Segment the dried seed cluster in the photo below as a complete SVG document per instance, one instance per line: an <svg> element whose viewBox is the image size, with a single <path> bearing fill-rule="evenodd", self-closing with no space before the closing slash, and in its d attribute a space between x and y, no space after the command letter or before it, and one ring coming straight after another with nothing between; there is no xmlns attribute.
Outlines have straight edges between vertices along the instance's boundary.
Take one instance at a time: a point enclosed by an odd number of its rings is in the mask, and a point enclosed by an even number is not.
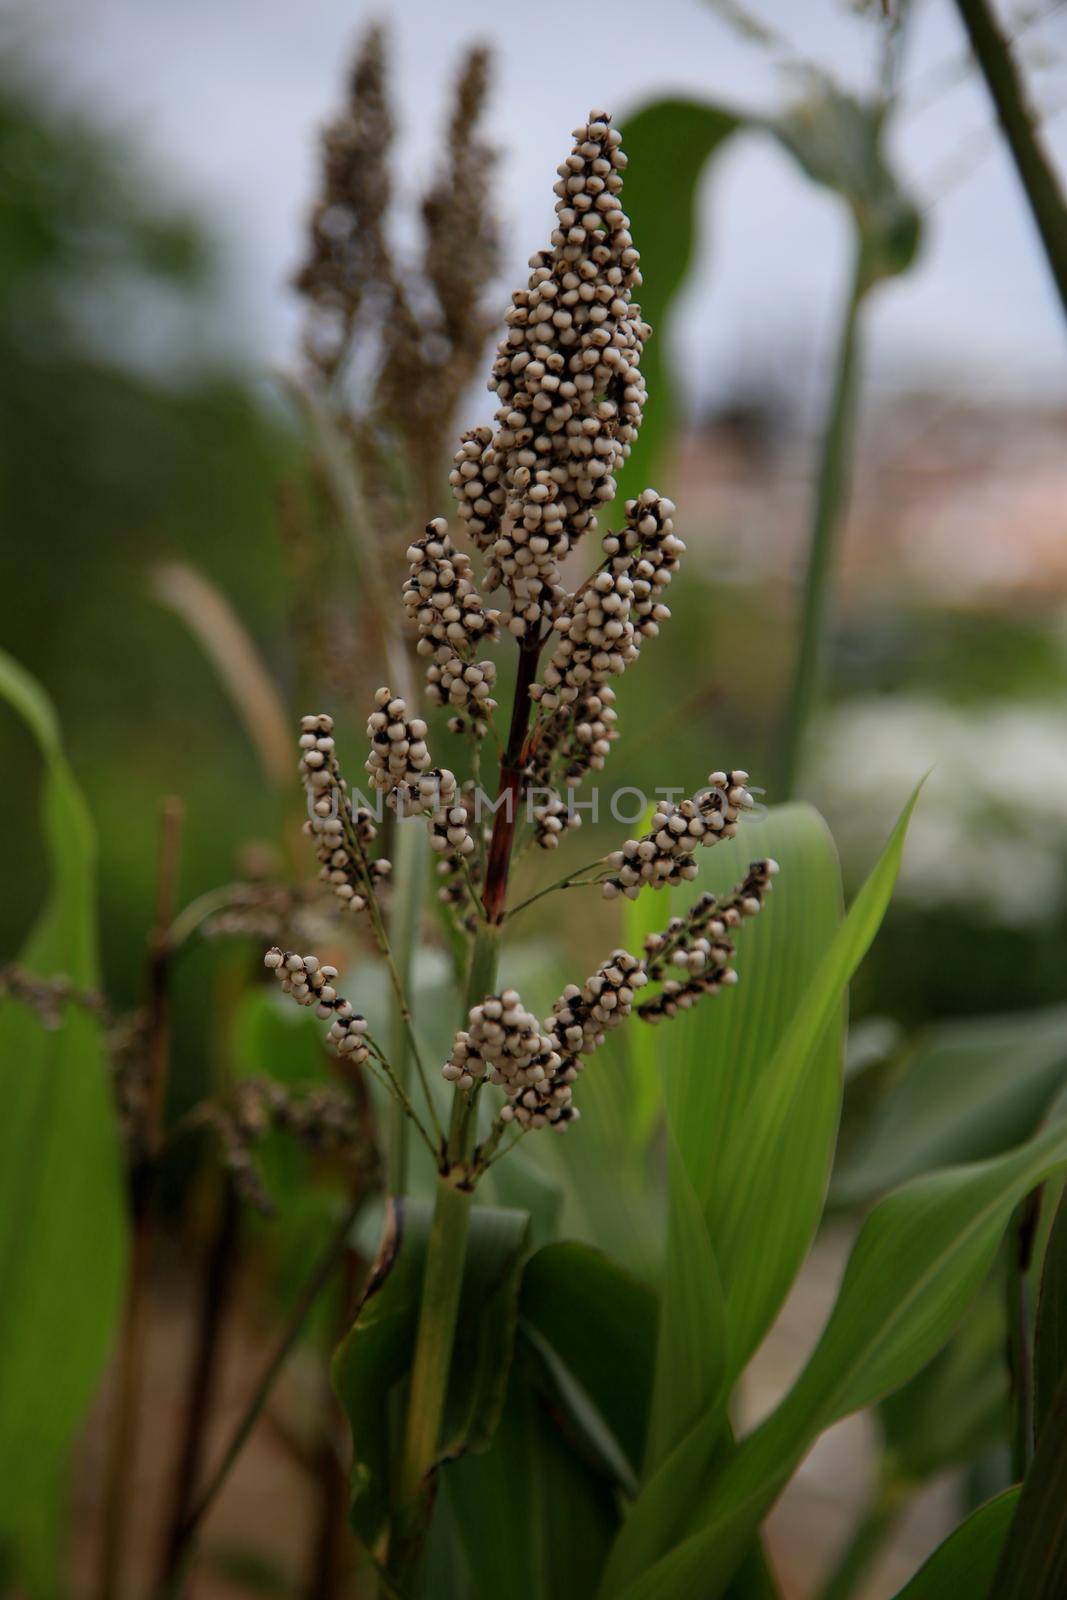
<svg viewBox="0 0 1067 1600"><path fill-rule="evenodd" d="M614 690L606 685L592 685L583 690L574 704L560 708L539 724L524 777L527 790L546 790L546 799L532 806L536 841L542 848L554 848L563 829L580 826L581 815L562 801L556 791L561 784L568 789L575 789L590 770L602 770L611 744L617 738Z"/></svg>
<svg viewBox="0 0 1067 1600"><path fill-rule="evenodd" d="M607 562L554 619L553 626L560 639L543 673L543 684L535 685L532 694L547 711L572 703L591 685L600 686L622 673L637 657L643 638L655 636L670 613L662 599L686 546L673 534L673 503L647 488L638 499L626 503L626 527L621 534L609 534L603 542Z"/></svg>
<svg viewBox="0 0 1067 1600"><path fill-rule="evenodd" d="M278 941L290 931L305 931L314 926L326 926L326 919L314 910L307 890L280 882L235 882L230 888L225 904L200 924L200 936L205 939L239 937Z"/></svg>
<svg viewBox="0 0 1067 1600"><path fill-rule="evenodd" d="M368 1059L369 1052L363 1038L368 1026L365 1018L354 1011L350 1002L337 994L332 981L338 976L336 967L323 964L313 955L301 956L297 953L273 947L264 955L264 965L275 974L283 989L301 1006L314 1006L318 1017L333 1019L327 1037L339 1055L355 1066Z"/></svg>
<svg viewBox="0 0 1067 1600"><path fill-rule="evenodd" d="M752 863L744 880L729 896L721 900L710 894L700 896L684 917L672 918L663 932L649 935L644 942L645 955L644 966L650 980L665 980L661 992L638 1008L640 1018L653 1023L690 1007L703 997L718 993L721 987L736 984L739 975L729 964L737 951L732 937L744 918L759 914L778 868L777 862L770 858ZM666 972L678 970L683 976L665 979Z"/></svg>
<svg viewBox="0 0 1067 1600"><path fill-rule="evenodd" d="M579 535L596 529L596 509L615 498L616 476L640 427L645 391L639 367L642 345L650 333L630 295L640 285L639 261L619 199L626 160L608 114L596 111L574 133L575 145L558 172L555 228L548 249L533 256L528 286L515 293L489 384L499 398L495 432L479 428L463 439L451 479L460 510L477 545L490 555L490 587L504 583L512 596L507 625L520 637L559 604L558 566Z"/></svg>
<svg viewBox="0 0 1067 1600"><path fill-rule="evenodd" d="M651 820L650 832L639 839L627 839L622 848L606 858L613 875L605 880L601 890L607 899L622 894L634 900L644 885L658 888L681 881L692 881L697 873L695 849L734 835L741 812L754 804L747 787L748 773L738 769L729 773L717 771L708 775L708 788L677 806L668 801L661 802Z"/></svg>
<svg viewBox="0 0 1067 1600"><path fill-rule="evenodd" d="M304 832L314 840L322 880L329 883L344 908L358 912L366 908L368 900L391 871L391 864L385 857L372 861L367 852L377 833L370 810L351 807L347 783L340 771L335 752L332 717L322 714L302 717L300 773L307 794L309 815L304 824Z"/></svg>
<svg viewBox="0 0 1067 1600"><path fill-rule="evenodd" d="M286 1132L314 1154L339 1154L366 1157L357 1116L349 1094L329 1086L316 1087L300 1094L273 1080L260 1078L241 1081L224 1104L210 1103L202 1109L196 1120L214 1130L222 1147L222 1160L240 1197L265 1215L273 1215L275 1207L254 1159L254 1150L272 1131Z"/></svg>
<svg viewBox="0 0 1067 1600"><path fill-rule="evenodd" d="M624 949L617 949L587 981L583 988L570 984L554 1005L552 1019L561 1047L571 1056L589 1055L603 1043L605 1032L617 1026L631 1015L636 991L648 984L648 977L640 960Z"/></svg>
<svg viewBox="0 0 1067 1600"><path fill-rule="evenodd" d="M492 1081L509 1088L529 1074L532 1082L545 1073L537 1064L541 1056L553 1049L554 1041L541 1033L537 1019L523 1007L519 993L512 988L490 996L470 1010L468 1028L457 1033L452 1057L443 1070L445 1078L466 1089L488 1072Z"/></svg>
<svg viewBox="0 0 1067 1600"><path fill-rule="evenodd" d="M468 780L456 797L448 813L452 821L444 834L434 823L431 834L431 845L441 854L435 868L439 879L438 898L445 905L459 909L459 924L469 933L475 933L478 925L478 913L474 900L481 890L483 879L482 865L474 842L474 829L479 826L475 812L475 784ZM486 841L487 829L482 822L483 845Z"/></svg>
<svg viewBox="0 0 1067 1600"><path fill-rule="evenodd" d="M457 714L452 724L453 732L462 730L464 714L478 733L486 732L486 718L496 706L491 696L496 670L492 661L474 659L477 648L497 633L498 613L486 610L472 575L470 559L455 547L442 517L428 523L424 537L409 546L410 575L404 587L404 601L418 628L418 653L431 658L426 675L428 699L434 704L451 706Z"/></svg>
<svg viewBox="0 0 1067 1600"><path fill-rule="evenodd" d="M366 35L352 70L345 109L322 134L322 192L312 212L309 257L295 279L295 287L309 300L310 312L305 334L305 350L311 363L329 377L337 370L345 356L368 289L388 281L391 274L383 224L390 197L390 183L386 159L393 132L385 91L384 44L381 28L372 28Z"/></svg>
<svg viewBox="0 0 1067 1600"><path fill-rule="evenodd" d="M489 55L477 47L466 55L456 86L443 161L421 207L424 242L421 274L393 272L391 300L381 326L383 349L375 397L381 414L404 442L412 465L418 504L432 506L437 499L442 466L450 454L455 407L468 387L497 318L484 301L484 291L496 273L500 255L498 227L492 193L492 174L497 152L479 132L489 88Z"/></svg>

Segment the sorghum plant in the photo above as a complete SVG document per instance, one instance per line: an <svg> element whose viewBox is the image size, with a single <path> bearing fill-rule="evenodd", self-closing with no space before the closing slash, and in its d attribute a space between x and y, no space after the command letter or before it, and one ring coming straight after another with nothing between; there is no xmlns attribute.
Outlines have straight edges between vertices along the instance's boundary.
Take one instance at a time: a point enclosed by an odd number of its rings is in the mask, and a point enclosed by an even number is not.
<svg viewBox="0 0 1067 1600"><path fill-rule="evenodd" d="M438 861L439 893L469 944L464 1010L448 1061L431 1064L454 1089L448 1127L443 1126L412 1029L412 1006L392 951L383 904L392 869L380 852L374 810L342 774L329 714L305 715L300 730L300 772L320 875L347 913L365 918L385 960L422 1082L417 1105L401 1072L316 956L273 947L264 959L289 995L330 1022L329 1039L341 1058L378 1075L434 1156L438 1182L409 1394L396 1523L385 1559L392 1578L404 1583L416 1568L428 1522L472 1194L481 1176L528 1132L547 1127L563 1132L580 1115L573 1086L609 1031L632 1019L655 1024L735 983L735 935L743 920L759 912L777 867L771 859L754 862L734 892L720 899L706 893L633 951L615 948L583 983L568 983L545 1018L530 1013L517 989L497 981L500 934L518 908L509 902L509 872L516 849L527 837L549 852L579 819L573 791L603 768L617 734L613 685L670 617L665 597L685 549L673 528L674 504L649 488L624 504L617 531L602 527L616 498L617 476L641 425L645 391L639 361L651 330L641 317L639 257L621 201L626 158L608 113L592 111L558 170L555 228L509 307L489 383L498 400L494 427L477 428L461 439L450 478L463 536L482 560L482 579L439 515L409 547L410 574L396 603L415 628L428 705L448 708L450 731L466 735L471 767L463 779L433 762L428 724L390 684L377 689L367 725L366 784L404 828L424 826ZM716 770L693 798L655 807L646 832L540 892L591 888L630 899L695 879L698 851L734 835L751 798L745 771ZM331 315L330 368L340 361L360 306L338 290L324 243L320 299ZM506 730L495 728L497 669L480 651L497 638L512 639L516 658ZM381 186L367 175L363 252L383 260L385 248L375 233ZM479 789L482 749L488 741L498 756L495 798ZM566 574L585 551L588 573L571 588ZM457 173L452 187L479 213L470 185Z"/></svg>

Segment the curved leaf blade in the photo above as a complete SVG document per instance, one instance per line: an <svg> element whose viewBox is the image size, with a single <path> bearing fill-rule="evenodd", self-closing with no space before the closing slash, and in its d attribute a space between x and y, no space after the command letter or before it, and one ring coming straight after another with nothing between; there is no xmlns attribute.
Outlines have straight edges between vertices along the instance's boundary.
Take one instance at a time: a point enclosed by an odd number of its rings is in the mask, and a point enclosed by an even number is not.
<svg viewBox="0 0 1067 1600"><path fill-rule="evenodd" d="M634 1478L640 1471L647 1433L656 1339L657 1305L653 1292L602 1252L586 1244L563 1242L539 1249L525 1265L520 1298L520 1328L535 1333L542 1345L552 1351L627 1464L628 1474ZM563 1411L569 1410L568 1395L557 1396Z"/></svg>
<svg viewBox="0 0 1067 1600"><path fill-rule="evenodd" d="M808 1365L776 1411L740 1445L717 1476L691 1534L625 1591L625 1599L713 1600L722 1593L754 1533L815 1438L833 1422L878 1400L929 1361L951 1333L987 1272L1012 1211L1025 1194L1067 1162L1067 1128L1060 1123L1004 1157L919 1179L890 1195L870 1214L853 1248L833 1311Z"/></svg>
<svg viewBox="0 0 1067 1600"><path fill-rule="evenodd" d="M967 1596L969 1600L989 1600L994 1569L1019 1497L1019 1487L1012 1487L976 1509L930 1557L893 1600L945 1600L949 1596Z"/></svg>
<svg viewBox="0 0 1067 1600"><path fill-rule="evenodd" d="M1034 1335L1034 1414L1035 1436L1039 1441L1046 1422L1052 1413L1058 1391L1067 1376L1067 1190L1060 1198L1045 1250Z"/></svg>
<svg viewBox="0 0 1067 1600"><path fill-rule="evenodd" d="M1067 1075L1067 1009L1058 1007L1021 1015L989 1016L941 1025L929 1030L920 1040L875 1113L870 1131L847 1166L835 1175L832 1196L836 1204L862 1204L902 1182L936 1168L999 1154L1032 1134Z"/></svg>
<svg viewBox="0 0 1067 1600"><path fill-rule="evenodd" d="M1067 1591L1067 1379L1064 1379L1046 1416L1039 1443L1021 1489L1016 1509L1006 1536L990 1593L998 1600L1060 1600Z"/></svg>
<svg viewBox="0 0 1067 1600"><path fill-rule="evenodd" d="M67 1449L96 1386L118 1316L126 1264L127 1230L123 1165L99 1021L70 1005L58 1030L47 1031L28 1011L10 999L0 1004L0 1095L4 1108L0 1137L0 1411L0 1539L13 1538L43 1514L41 1503L57 1493ZM97 987L95 840L87 809L63 755L55 712L39 687L13 660L0 652L0 693L28 724L44 756L43 826L51 879L47 903L19 960L38 977L65 975L79 988Z"/></svg>
<svg viewBox="0 0 1067 1600"><path fill-rule="evenodd" d="M646 1467L652 1473L703 1418L718 1411L725 1389L727 1325L724 1297L704 1213L673 1138L669 1154L669 1214Z"/></svg>
<svg viewBox="0 0 1067 1600"><path fill-rule="evenodd" d="M885 848L819 961L746 1108L742 1134L723 1150L719 1181L721 1198L711 1229L729 1306L731 1377L739 1372L771 1324L807 1252L824 1205L838 1123L842 1089L842 1055L838 1023L847 986L874 939L888 905L899 869L906 832L920 790L915 788ZM759 1254L753 1252L753 1227L759 1228ZM783 872L781 897L788 893ZM833 1050L825 1048L829 1032Z"/></svg>

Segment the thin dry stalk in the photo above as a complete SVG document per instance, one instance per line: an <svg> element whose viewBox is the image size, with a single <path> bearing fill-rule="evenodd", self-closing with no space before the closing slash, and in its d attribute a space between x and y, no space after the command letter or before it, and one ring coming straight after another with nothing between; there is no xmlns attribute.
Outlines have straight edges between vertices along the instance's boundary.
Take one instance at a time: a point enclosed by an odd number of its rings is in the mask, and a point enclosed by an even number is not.
<svg viewBox="0 0 1067 1600"><path fill-rule="evenodd" d="M183 812L181 801L169 797L161 807L155 908L148 950L147 987L147 1042L146 1097L141 1128L130 1176L130 1199L133 1234L131 1268L118 1363L118 1389L111 1425L105 1480L102 1542L95 1591L97 1600L113 1600L122 1588L122 1569L136 1451L137 1418L141 1394L147 1323L147 1305L154 1232L152 1198L170 1061L170 928L174 915Z"/></svg>

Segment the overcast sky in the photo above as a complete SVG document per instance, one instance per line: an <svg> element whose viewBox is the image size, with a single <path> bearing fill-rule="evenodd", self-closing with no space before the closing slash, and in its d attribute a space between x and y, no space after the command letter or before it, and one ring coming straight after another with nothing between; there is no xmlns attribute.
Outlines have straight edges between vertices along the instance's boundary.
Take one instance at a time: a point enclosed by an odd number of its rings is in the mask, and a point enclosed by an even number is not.
<svg viewBox="0 0 1067 1600"><path fill-rule="evenodd" d="M316 128L336 100L347 56L360 26L375 16L391 23L397 105L402 125L400 188L413 199L433 169L433 146L459 50L469 40L491 41L498 57L490 129L508 153L502 207L508 230L509 284L521 277L526 257L544 241L551 212L551 183L572 126L595 103L616 115L664 91L693 93L763 110L781 104L785 81L767 52L743 40L703 0L321 0L39 0L19 13L19 33L52 90L120 132L165 189L194 204L224 247L232 305L227 337L251 362L284 360L294 346L297 309L285 284L295 262L314 178ZM870 370L876 382L926 379L984 395L1042 390L1067 395L1067 339L1038 244L1009 162L992 134L988 102L976 77L937 94L944 70L962 57L963 40L951 0L918 0L904 71L905 103L893 141L900 172L929 215L923 262L904 280L880 292L870 318ZM837 202L811 185L766 141L748 136L722 157L702 195L705 241L673 333L692 389L706 397L781 364L817 375L823 362L847 259L847 228ZM839 0L754 0L753 8L851 88L869 86L876 57L876 27ZM1018 40L1042 104L1053 108L1067 98L1067 9L1045 0L1046 19ZM1046 134L1061 170L1067 169L1067 114L1051 118Z"/></svg>

